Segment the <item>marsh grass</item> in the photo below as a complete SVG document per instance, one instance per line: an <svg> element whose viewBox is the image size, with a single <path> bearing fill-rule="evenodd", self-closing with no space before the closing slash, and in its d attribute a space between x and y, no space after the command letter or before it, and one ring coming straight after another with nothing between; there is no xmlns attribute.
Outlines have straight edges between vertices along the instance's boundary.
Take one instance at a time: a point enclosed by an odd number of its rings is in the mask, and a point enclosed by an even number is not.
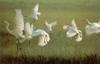
<svg viewBox="0 0 100 64"><path fill-rule="evenodd" d="M93 34L95 35L86 36L84 32L85 32L85 29L86 21L85 19L89 18L87 19L91 19L89 20L97 22L96 21L100 20L100 16L98 4L100 2L96 1L97 5L92 3L95 1L91 1L92 6L88 6L84 5L86 3L82 3L81 6L77 6L75 3L72 5L71 1L69 5L66 0L60 1L62 0L54 0L54 3L52 0L44 1L40 0L36 1L37 0L32 1L32 0L14 0L0 0L0 55L3 56L8 55L12 56L16 56L17 52L16 54L16 40L13 36L9 35L9 36L5 33L3 32L7 32L5 26L7 26L3 23L5 20L11 23L10 28L12 28L12 24L15 13L14 9L15 10L17 8L21 8L24 16L28 16L31 15L32 9L35 4L35 3L39 1L39 2L40 4L40 9L41 13L42 13L37 22L34 22L33 21L31 18L25 18L25 22L29 22L33 22L34 25L35 26L38 28L40 28L45 29L45 28L44 24L45 20L51 20L49 21L57 20L58 24L57 25L54 29L50 36L51 37L51 41L49 42L47 46L43 47L39 47L37 44L38 40L38 37L33 37L32 41L31 39L30 47L28 41L25 41L22 45L21 43L22 52L21 50L21 55L30 56L36 56L40 55L48 57L62 57L66 58L79 57L83 57L87 55L93 54L97 54L100 55L100 38L100 34L97 35ZM76 20L76 22L79 28L80 29L82 30L84 35L83 36L83 41L81 42L75 42L74 39L66 38L65 33L65 31L63 31L62 26L65 24L70 24L70 23L73 18L77 19ZM76 2L77 4L78 0Z"/></svg>
<svg viewBox="0 0 100 64"><path fill-rule="evenodd" d="M48 57L50 58L42 56L30 57L20 56L20 57L6 56L0 58L0 64L99 64L100 63L99 60L95 54L93 55L88 55L90 56L87 55L86 57L82 58L83 57L77 58L73 58L69 59L54 57Z"/></svg>

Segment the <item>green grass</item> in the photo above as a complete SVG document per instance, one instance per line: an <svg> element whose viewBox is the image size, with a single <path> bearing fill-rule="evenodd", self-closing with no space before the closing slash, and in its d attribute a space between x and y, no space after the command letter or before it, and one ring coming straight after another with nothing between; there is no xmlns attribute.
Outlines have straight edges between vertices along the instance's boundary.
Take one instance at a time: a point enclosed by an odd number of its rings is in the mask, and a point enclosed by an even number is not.
<svg viewBox="0 0 100 64"><path fill-rule="evenodd" d="M37 45L38 41L38 37L33 37L32 41L31 39L31 44L29 48L28 44L29 45L28 41L26 41L22 44L21 45L22 49L22 53L23 55L32 56L42 55L45 56L54 56L67 58L74 57L83 56L91 54L96 53L100 55L100 47L99 49L100 43L100 34L98 35L93 35L89 36L83 35L83 40L82 42L76 42L72 39L66 38L65 33L65 31L63 31L62 26L65 24L70 24L71 21L74 17L76 20L76 22L79 27L83 32L84 35L84 29L86 24L86 20L84 20L88 18L92 21L96 21L100 20L100 16L99 9L100 9L98 5L100 5L98 1L90 0L92 1L81 1L77 0L73 2L72 0L68 1L68 2L65 0L47 0L49 1L42 0L38 0L38 1L34 0L35 1L29 0L25 0L27 1L21 0L0 0L0 32L6 32L4 23L2 22L5 20L6 20L12 23L15 13L14 9L15 10L17 8L21 8L23 11L23 15L25 15L26 16L31 14L33 6L35 5L35 3L39 1L39 2L40 4L40 10L42 14L37 22L33 22L36 27L45 29L45 28L44 24L45 20L51 20L49 21L57 20L58 22L57 26L55 27L53 32L52 32L50 36L51 36L51 40L48 44L48 45L44 47L40 47ZM0 49L0 55L9 55L16 56L16 45L15 40L14 38L10 36L6 37L2 36L2 39L0 36L0 44L1 42ZM30 18L25 18L25 22L32 22L32 19ZM89 3L89 6L83 5L87 3ZM9 41L4 41L4 42L1 40L7 40L8 37ZM80 4L76 3L79 2L80 2Z"/></svg>

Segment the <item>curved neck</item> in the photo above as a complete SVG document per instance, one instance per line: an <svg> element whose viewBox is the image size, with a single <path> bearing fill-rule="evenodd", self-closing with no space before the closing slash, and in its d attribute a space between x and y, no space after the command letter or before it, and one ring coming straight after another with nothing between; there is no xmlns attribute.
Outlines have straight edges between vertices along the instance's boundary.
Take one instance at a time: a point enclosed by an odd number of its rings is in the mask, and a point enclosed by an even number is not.
<svg viewBox="0 0 100 64"><path fill-rule="evenodd" d="M6 28L9 33L12 34L11 30L9 28L9 23L7 21L3 21L7 24Z"/></svg>

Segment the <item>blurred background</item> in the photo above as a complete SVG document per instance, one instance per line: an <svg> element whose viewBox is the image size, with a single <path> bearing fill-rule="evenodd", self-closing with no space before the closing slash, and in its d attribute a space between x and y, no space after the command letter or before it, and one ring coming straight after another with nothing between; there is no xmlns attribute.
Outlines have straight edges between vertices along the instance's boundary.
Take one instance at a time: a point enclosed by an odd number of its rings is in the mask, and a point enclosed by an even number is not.
<svg viewBox="0 0 100 64"><path fill-rule="evenodd" d="M0 0L0 56L3 56L7 55L16 56L16 41L14 37L9 35L10 34L6 34L7 32L6 28L6 24L4 24L4 21L7 21L11 23L10 27L11 29L13 25L12 23L14 20L15 13L15 9L19 8L22 9L22 12L24 16L30 16L32 14L32 10L36 3L39 3L40 7L39 11L41 12L41 16L40 16L38 21L36 22L34 22L33 21L31 18L24 18L25 22L32 22L37 28L41 28L45 29L45 28L44 24L45 20L52 21L57 20L58 24L57 25L54 29L52 33L50 34L51 40L48 44L48 45L44 47L40 47L36 44L38 44L38 37L33 37L30 44L32 45L28 46L29 42L30 41L25 41L21 46L22 49L21 54L27 56L33 56L42 55L47 57L52 56L68 58L73 57L77 57L82 56L84 57L86 55L95 54L100 55L100 34L96 34L88 36L85 35L85 29L86 23L87 25L86 19L88 19L92 22L96 22L100 21L100 0ZM62 28L63 25L66 24L70 24L70 23L73 18L75 18L78 28L82 30L83 32L83 41L81 42L75 42L74 39L72 39L66 38L65 33L65 32Z"/></svg>

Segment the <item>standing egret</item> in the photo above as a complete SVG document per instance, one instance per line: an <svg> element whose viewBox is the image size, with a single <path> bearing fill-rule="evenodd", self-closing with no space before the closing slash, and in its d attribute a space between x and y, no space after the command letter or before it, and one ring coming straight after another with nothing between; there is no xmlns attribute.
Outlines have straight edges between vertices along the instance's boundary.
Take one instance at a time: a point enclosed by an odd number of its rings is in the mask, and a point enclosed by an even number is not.
<svg viewBox="0 0 100 64"><path fill-rule="evenodd" d="M49 35L46 31L41 29L36 29L38 30L33 31L33 37L37 36L41 36L39 38L39 43L38 44L39 46L43 46L47 45L50 40L50 36Z"/></svg>
<svg viewBox="0 0 100 64"><path fill-rule="evenodd" d="M96 33L96 34L100 33L100 24L95 22L90 22L87 18L87 23L88 23L85 28L87 36L88 35L90 35Z"/></svg>
<svg viewBox="0 0 100 64"><path fill-rule="evenodd" d="M15 22L14 20L15 28L19 28L18 29L23 31L24 29L24 17L23 17L21 9L16 9L15 12L16 10Z"/></svg>
<svg viewBox="0 0 100 64"><path fill-rule="evenodd" d="M38 15L39 17L41 13L37 10L39 10L39 5L38 2L32 10L33 12L32 13L32 17L34 20L38 20Z"/></svg>
<svg viewBox="0 0 100 64"><path fill-rule="evenodd" d="M5 23L7 24L7 28L6 26L8 32L13 35L18 39L20 40L20 38L24 38L26 36L23 35L24 25L24 21L23 16L20 9L16 9L16 13L15 20L13 23L14 23L14 26L12 30L9 29L9 24L6 20Z"/></svg>
<svg viewBox="0 0 100 64"><path fill-rule="evenodd" d="M21 39L22 39L26 36L23 35L24 25L24 21L21 9L17 9L15 10L16 12L15 21L13 22L14 24L14 26L12 30L9 29L9 24L6 20L5 22L7 25L7 27L6 28L9 33L16 37L17 41L16 43L17 43L17 52L19 48L18 46L20 46L18 44L23 42L22 41ZM20 47L20 49L21 49L21 48Z"/></svg>
<svg viewBox="0 0 100 64"><path fill-rule="evenodd" d="M54 26L58 23L56 21L54 22L49 23L46 21L45 20L45 24L48 30L48 31L52 31L53 27Z"/></svg>
<svg viewBox="0 0 100 64"><path fill-rule="evenodd" d="M24 31L25 39L23 40L29 40L29 45L30 43L30 39L32 39L33 26L33 24L31 24L28 22L26 22L24 27Z"/></svg>
<svg viewBox="0 0 100 64"><path fill-rule="evenodd" d="M67 30L66 35L68 38L76 37L76 41L78 42L82 40L82 31L78 30L77 26L76 25L75 20L73 18L71 25L64 25L63 28L65 30Z"/></svg>

